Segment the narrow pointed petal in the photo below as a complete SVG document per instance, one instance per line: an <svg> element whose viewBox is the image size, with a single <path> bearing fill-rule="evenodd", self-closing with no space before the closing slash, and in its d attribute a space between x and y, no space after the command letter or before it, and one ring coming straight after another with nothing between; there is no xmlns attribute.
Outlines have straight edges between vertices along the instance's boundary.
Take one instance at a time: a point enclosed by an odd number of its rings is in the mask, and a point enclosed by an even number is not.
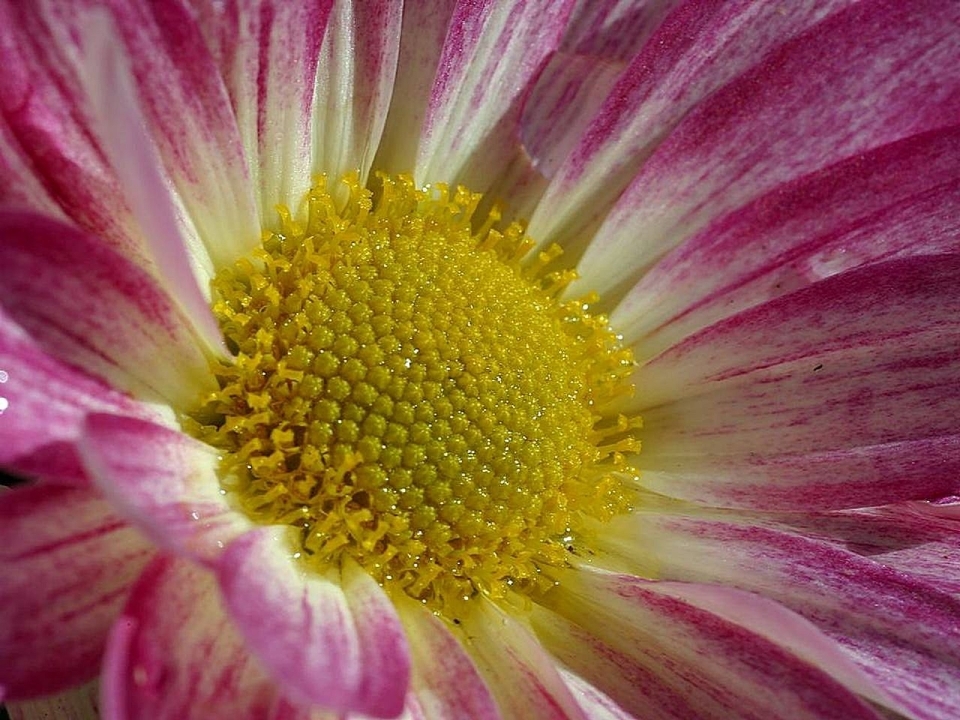
<svg viewBox="0 0 960 720"><path fill-rule="evenodd" d="M806 508L837 508L880 505L903 500L937 498L956 491L960 466L955 418L960 410L957 352L960 347L960 323L954 311L960 280L960 255L914 257L881 263L831 277L810 287L743 312L695 334L642 367L636 377L645 423L642 483L656 491L708 504L790 510L800 493Z"/></svg>
<svg viewBox="0 0 960 720"><path fill-rule="evenodd" d="M529 0L521 3L471 2L463 0L454 9L424 119L414 176L418 183L463 183L478 191L484 191L512 158L516 145L515 129L522 101L543 64L559 44L572 8L571 0L553 1Z"/></svg>
<svg viewBox="0 0 960 720"><path fill-rule="evenodd" d="M284 699L246 647L243 639L224 610L213 574L186 561L165 557L153 562L134 586L122 614L111 632L103 674L103 711L105 717L120 720L234 720L238 718L256 718L266 720L305 720L305 716Z"/></svg>
<svg viewBox="0 0 960 720"><path fill-rule="evenodd" d="M87 417L81 442L81 453L93 481L129 522L137 527L159 547L214 565L226 545L251 527L251 523L233 508L221 490L218 477L219 457L215 450L177 431L132 418L95 414Z"/></svg>
<svg viewBox="0 0 960 720"><path fill-rule="evenodd" d="M5 310L0 306L0 356L3 362L0 386L0 462L7 470L75 485L86 485L88 481L75 448L87 412L113 413L162 421L161 416L127 397L100 380L55 359L8 316Z"/></svg>
<svg viewBox="0 0 960 720"><path fill-rule="evenodd" d="M237 121L251 175L261 222L269 226L275 222L277 203L296 210L311 185L312 157L311 110L320 48L332 5L332 0L304 3L279 0L193 0L202 30L224 78Z"/></svg>
<svg viewBox="0 0 960 720"><path fill-rule="evenodd" d="M22 213L1 213L0 232L5 241L0 246L0 304L51 355L85 370L136 396L182 406L195 402L202 392L213 388L207 362L186 320L149 274L96 238L69 226L37 215Z"/></svg>
<svg viewBox="0 0 960 720"><path fill-rule="evenodd" d="M955 66L960 5L926 0L907 6L897 0L855 4L835 14L767 56L759 66L734 80L692 110L647 160L605 220L579 266L584 287L619 290L635 282L641 272L672 247L722 213L739 206L785 182L860 153L915 134L954 124L960 113L960 76L951 70Z"/></svg>
<svg viewBox="0 0 960 720"><path fill-rule="evenodd" d="M705 518L649 517L638 520L635 529L642 534L646 551L655 555L663 577L697 582L720 583L763 594L802 615L835 641L872 681L904 707L907 714L926 720L946 720L960 713L960 692L956 681L960 674L960 601L955 594L941 591L919 579L857 554L841 546L772 527L760 527L747 517L743 522L732 516L718 520Z"/></svg>
<svg viewBox="0 0 960 720"><path fill-rule="evenodd" d="M99 696L99 683L93 682L76 689L35 700L4 704L11 720L100 720L98 696Z"/></svg>
<svg viewBox="0 0 960 720"><path fill-rule="evenodd" d="M530 236L542 242L556 241L579 250L663 138L702 100L760 62L773 49L815 25L838 8L850 4L847 0L826 3L804 0L794 3L789 13L782 13L775 4L738 0L686 0L667 16L636 55L625 58L631 62L572 152L563 160L530 223ZM648 4L622 3L608 11L623 21L644 8L658 13L663 3ZM602 15L604 3L589 3L593 13ZM617 35L618 24L599 36Z"/></svg>
<svg viewBox="0 0 960 720"><path fill-rule="evenodd" d="M686 588L679 584L650 582L634 577L584 569L572 570L551 596L548 603L570 623L551 621L544 615L534 622L561 660L609 695L626 709L639 717L686 717L691 709L696 717L707 718L793 718L860 718L876 720L876 714L820 664L826 655L816 652L812 658L755 632L742 616L718 611L718 602L705 602L702 596L713 588ZM804 635L814 635L813 644L823 638L808 624L791 638L792 627L783 628L788 640L806 642ZM780 608L768 601L758 601L766 606L752 609L778 613ZM600 659L600 664L590 665L591 656ZM783 621L784 611L771 624ZM603 673L615 673L605 682Z"/></svg>
<svg viewBox="0 0 960 720"><path fill-rule="evenodd" d="M325 172L333 182L352 170L359 170L361 184L365 183L383 132L393 90L400 46L402 14L400 4L389 0L337 0L324 38L318 70L314 115L313 145L314 149L313 166L315 170Z"/></svg>
<svg viewBox="0 0 960 720"><path fill-rule="evenodd" d="M463 621L463 629L469 641L468 648L495 697L504 718L522 717L531 720L586 720L586 716L559 674L555 661L523 624L484 598L477 598L476 606Z"/></svg>
<svg viewBox="0 0 960 720"><path fill-rule="evenodd" d="M146 123L140 109L135 82L130 70L126 50L118 45L114 23L108 15L97 11L89 15L84 26L85 81L97 121L97 129L107 144L106 152L125 187L130 204L139 223L164 285L182 307L198 335L212 353L227 355L220 333L197 278L212 275L213 268L198 244L198 237L190 236L177 208L177 201L168 188L160 162L145 129Z"/></svg>
<svg viewBox="0 0 960 720"><path fill-rule="evenodd" d="M398 609L409 639L412 661L411 691L424 717L445 720L467 716L473 720L501 720L501 716L491 693L468 653L451 631L439 618L414 601L404 601L401 597Z"/></svg>
<svg viewBox="0 0 960 720"><path fill-rule="evenodd" d="M953 220L960 216L960 128L954 127L916 136L871 151L775 189L747 205L711 223L655 265L630 292L610 318L614 326L626 329L626 337L646 359L695 331L739 311L833 275L868 263L910 255L960 251L960 231Z"/></svg>
<svg viewBox="0 0 960 720"><path fill-rule="evenodd" d="M287 528L268 527L249 532L231 544L221 558L218 574L227 609L251 648L287 695L298 701L322 706L340 712L357 712L379 717L394 717L403 709L409 678L409 653L402 639L403 631L392 605L379 588L347 570L341 579L339 572L329 578L308 573L292 555Z"/></svg>
<svg viewBox="0 0 960 720"><path fill-rule="evenodd" d="M115 515L107 502L89 490L35 486L24 486L0 493L0 625L0 684L7 699L24 699L62 690L95 677L110 625L121 609L130 586L154 553L150 544Z"/></svg>

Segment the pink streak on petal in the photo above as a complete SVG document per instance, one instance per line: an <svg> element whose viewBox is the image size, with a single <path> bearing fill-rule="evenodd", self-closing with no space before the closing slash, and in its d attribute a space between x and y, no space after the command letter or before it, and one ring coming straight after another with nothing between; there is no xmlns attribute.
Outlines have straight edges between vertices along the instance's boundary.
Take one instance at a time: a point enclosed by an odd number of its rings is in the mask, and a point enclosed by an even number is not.
<svg viewBox="0 0 960 720"><path fill-rule="evenodd" d="M465 648L444 622L417 602L399 600L398 604L401 619L406 629L413 660L412 691L426 718L453 718L459 715L477 720L501 720L501 715L490 691Z"/></svg>
<svg viewBox="0 0 960 720"><path fill-rule="evenodd" d="M602 58L609 61L629 61L639 52L672 9L680 4L683 0L578 0L574 9L570 24L560 49L572 53Z"/></svg>
<svg viewBox="0 0 960 720"><path fill-rule="evenodd" d="M629 293L610 318L615 327L625 328L627 341L638 341L637 350L647 358L704 326L743 309L860 265L915 254L933 254L960 250L960 230L950 221L960 215L960 128L954 127L915 136L874 150L776 188L751 203L715 220L656 264Z"/></svg>
<svg viewBox="0 0 960 720"><path fill-rule="evenodd" d="M80 367L137 396L180 405L191 403L212 384L207 363L185 319L152 277L99 239L64 224L30 213L0 213L0 233L5 238L0 248L0 302L11 315L50 355Z"/></svg>
<svg viewBox="0 0 960 720"><path fill-rule="evenodd" d="M24 486L0 493L0 622L0 683L8 699L23 699L56 692L95 677L109 627L121 608L131 583L154 554L150 545L112 512L110 506L92 491L46 486Z"/></svg>
<svg viewBox="0 0 960 720"><path fill-rule="evenodd" d="M815 24L850 1L822 2L803 0L792 3L791 12L782 12L777 4L738 0L689 0L680 4L662 23L631 62L572 153L567 156L531 220L530 235L542 242L558 241L579 252L614 203L664 137L704 98L760 62L767 53Z"/></svg>
<svg viewBox="0 0 960 720"><path fill-rule="evenodd" d="M328 578L308 573L292 555L289 528L268 527L250 531L228 546L220 561L218 575L226 607L252 650L288 695L300 702L319 705L340 712L354 712L383 717L395 716L403 706L407 688L403 681L409 661L404 645L394 642L381 646L366 628L360 630L349 596L336 572ZM373 669L364 662L379 650L391 653L384 661L390 671L385 685L372 676ZM383 614L378 620L394 639L400 634L398 618L378 599Z"/></svg>
<svg viewBox="0 0 960 720"><path fill-rule="evenodd" d="M91 129L91 121L80 79L74 39L60 36L69 26L61 22L56 12L50 16L37 12L37 4L4 0L0 5L0 64L5 70L0 76L0 108L3 114L4 137L11 144L3 153L20 176L29 175L32 179L14 189L14 198L29 202L29 209L46 211L49 205L41 198L46 193L59 209L51 213L55 216L61 213L131 259L152 270L152 261L147 256L137 224L126 204L121 186Z"/></svg>
<svg viewBox="0 0 960 720"><path fill-rule="evenodd" d="M960 341L960 325L951 301L960 286L960 256L944 255L895 260L836 275L810 287L743 312L698 333L642 367L636 377L645 407L643 484L663 492L707 503L784 509L791 508L799 491L808 507L838 508L944 496L957 490L958 443L954 418L960 409L956 359Z"/></svg>
<svg viewBox="0 0 960 720"><path fill-rule="evenodd" d="M225 82L235 114L251 175L261 222L269 226L277 221L276 204L283 204L295 211L311 185L312 163L311 116L319 52L333 1L327 0L305 3L280 0L193 0L200 26Z"/></svg>
<svg viewBox="0 0 960 720"><path fill-rule="evenodd" d="M359 169L361 183L365 183L382 136L394 86L400 47L402 13L400 4L389 0L342 0L336 2L325 35L318 70L314 110L313 147L313 161L315 169L327 173L331 181L335 181L348 172Z"/></svg>
<svg viewBox="0 0 960 720"><path fill-rule="evenodd" d="M103 382L57 360L49 355L0 308L0 367L7 381L0 383L0 395L4 400L0 421L0 463L9 470L38 475L75 485L86 485L88 481L82 469L74 447L86 412L104 412L154 419L159 417L146 407L129 399Z"/></svg>
<svg viewBox="0 0 960 720"><path fill-rule="evenodd" d="M97 118L99 131L107 143L107 153L126 188L127 194L164 282L193 324L197 333L211 352L223 356L228 355L215 320L191 267L185 239L178 222L176 209L151 140L144 129L146 125L138 103L136 85L129 69L125 50L117 44L115 24L104 12L91 12L84 26L85 80Z"/></svg>
<svg viewBox="0 0 960 720"><path fill-rule="evenodd" d="M805 617L836 642L871 680L919 719L949 720L960 712L960 693L956 682L960 672L960 601L955 593L938 590L921 579L856 554L835 543L829 543L774 526L757 526L751 518L741 519L732 515L719 519L652 516L639 521L635 530L642 532L648 551L656 556L663 577L695 582L722 583L767 596Z"/></svg>
<svg viewBox="0 0 960 720"><path fill-rule="evenodd" d="M219 458L215 450L176 431L133 418L94 414L87 417L80 445L82 455L95 484L124 516L160 547L211 565L215 564L226 545L251 527L250 522L232 507L220 489L218 473Z"/></svg>
<svg viewBox="0 0 960 720"><path fill-rule="evenodd" d="M818 664L822 654L813 662L803 655L710 608L689 601L677 587L634 577L581 568L571 571L560 584L549 604L572 625L559 621L551 622L543 614L535 624L552 648L561 648L563 658L603 692L621 691L630 686L606 682L603 677L591 677L596 671L648 673L648 682L634 686L633 696L611 697L639 717L684 717L684 707L692 707L697 717L722 719L734 715L745 718L878 719L869 706ZM603 659L603 646L612 652L606 663L590 668L589 653ZM809 624L798 636L812 635L823 641ZM577 660L578 647L588 654Z"/></svg>
<svg viewBox="0 0 960 720"><path fill-rule="evenodd" d="M572 9L572 2L528 0L512 3L461 1L454 9L425 116L414 176L419 183L463 183L478 191L484 191L504 169L514 153L516 125L522 100L539 71L561 39Z"/></svg>
<svg viewBox="0 0 960 720"><path fill-rule="evenodd" d="M497 701L504 718L522 717L531 720L586 720L586 716L559 675L555 661L521 622L482 597L477 597L469 615L463 619L463 631L468 641L467 648Z"/></svg>
<svg viewBox="0 0 960 720"><path fill-rule="evenodd" d="M721 89L693 109L649 157L611 211L579 265L584 287L609 288L631 283L669 249L720 214L741 205L787 181L884 144L955 123L960 115L960 76L951 70L956 66L960 6L935 0L920 0L907 6L898 0L879 0L847 7L765 57L761 64Z"/></svg>
<svg viewBox="0 0 960 720"><path fill-rule="evenodd" d="M112 720L233 720L237 718L254 718L266 720L306 720L308 713L302 712L282 697L277 687L265 674L253 657L222 606L213 574L185 561L164 557L151 564L133 588L123 613L111 632L103 674L103 715Z"/></svg>

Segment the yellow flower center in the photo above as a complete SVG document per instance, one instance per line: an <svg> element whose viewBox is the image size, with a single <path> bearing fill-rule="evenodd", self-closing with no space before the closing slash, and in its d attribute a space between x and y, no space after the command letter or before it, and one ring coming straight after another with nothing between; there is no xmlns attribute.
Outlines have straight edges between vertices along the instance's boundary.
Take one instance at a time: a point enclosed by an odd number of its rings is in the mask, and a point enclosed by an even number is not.
<svg viewBox="0 0 960 720"><path fill-rule="evenodd" d="M564 567L589 528L631 509L630 470L620 453L639 449L632 433L639 420L604 413L609 404L628 392L632 358L601 316L588 314L588 300L560 302L557 298L574 274L544 271L559 253L553 249L522 265L531 245L518 224L497 232L495 212L477 222L479 196L462 189L417 189L409 177L380 177L375 196L352 177L345 179L349 200L338 204L319 181L307 197L308 221L302 225L281 207L281 230L265 233L261 249L220 272L213 282L214 310L236 360L213 366L220 389L184 421L194 434L222 451L222 486L248 516L258 523L291 525L299 530L299 545L291 551L314 569L326 570L351 557L390 591L402 591L442 612L480 592L501 599L511 590L537 594L553 585L550 568Z"/></svg>

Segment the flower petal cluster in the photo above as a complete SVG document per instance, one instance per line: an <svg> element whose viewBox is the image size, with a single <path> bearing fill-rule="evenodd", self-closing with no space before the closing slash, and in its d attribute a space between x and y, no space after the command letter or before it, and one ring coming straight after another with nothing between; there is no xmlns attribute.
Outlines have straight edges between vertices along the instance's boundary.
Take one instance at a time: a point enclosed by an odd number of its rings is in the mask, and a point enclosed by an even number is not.
<svg viewBox="0 0 960 720"><path fill-rule="evenodd" d="M164 0L0 0L0 465L12 479L0 494L0 697L14 718L425 718L956 718L960 709L960 5L942 0L516 0ZM511 604L477 594L464 617L441 617L410 598L389 595L360 567L346 562L324 575L306 572L290 555L285 528L253 525L220 491L217 451L181 431L178 414L211 388L210 357L230 357L208 303L208 281L219 269L250 253L283 206L296 209L316 176L371 178L375 172L410 173L418 185L464 185L498 203L542 247L558 244L579 272L569 297L593 290L637 361L625 412L644 419L637 508L604 524L543 597Z"/></svg>

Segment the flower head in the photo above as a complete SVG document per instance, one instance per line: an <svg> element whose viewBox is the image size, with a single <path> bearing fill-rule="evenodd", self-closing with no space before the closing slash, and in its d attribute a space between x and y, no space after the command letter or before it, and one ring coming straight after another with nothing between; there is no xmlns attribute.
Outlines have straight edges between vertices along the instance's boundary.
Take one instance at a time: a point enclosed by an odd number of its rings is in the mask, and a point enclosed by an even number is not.
<svg viewBox="0 0 960 720"><path fill-rule="evenodd" d="M960 244L960 11L947 2L563 2L141 1L0 3L0 381L0 464L22 480L0 495L0 696L17 718L94 711L106 718L468 717L473 718L950 718L960 712L960 626L958 389Z"/></svg>

